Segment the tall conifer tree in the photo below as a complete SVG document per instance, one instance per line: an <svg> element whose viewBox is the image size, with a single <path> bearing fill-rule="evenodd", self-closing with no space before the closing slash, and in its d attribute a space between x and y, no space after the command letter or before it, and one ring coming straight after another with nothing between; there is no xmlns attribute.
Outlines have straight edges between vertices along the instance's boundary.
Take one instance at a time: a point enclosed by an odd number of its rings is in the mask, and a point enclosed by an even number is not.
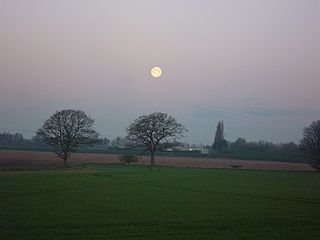
<svg viewBox="0 0 320 240"><path fill-rule="evenodd" d="M224 148L227 147L227 142L224 137L224 125L223 121L219 121L217 127L215 134L214 142L212 148L215 151L220 151Z"/></svg>

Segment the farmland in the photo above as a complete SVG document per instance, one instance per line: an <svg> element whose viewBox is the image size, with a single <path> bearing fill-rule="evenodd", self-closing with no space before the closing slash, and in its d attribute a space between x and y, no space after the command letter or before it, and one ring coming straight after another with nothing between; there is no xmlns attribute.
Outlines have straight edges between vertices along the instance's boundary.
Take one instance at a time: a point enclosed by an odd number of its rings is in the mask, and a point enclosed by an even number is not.
<svg viewBox="0 0 320 240"><path fill-rule="evenodd" d="M265 161L261 160L257 161L251 160L241 160L218 158L213 159L211 158L179 157L156 156L156 164L163 166L185 167L202 168L230 168L249 169L272 170L284 170L307 171L316 171L309 164L303 163L280 162L272 161ZM42 169L44 168L49 169L54 169L62 165L62 160L53 153L51 152L29 151L16 151L2 150L0 153L0 169L11 170ZM113 154L99 154L77 153L71 156L70 163L74 166L90 163L109 164L119 164L120 162L117 155ZM139 161L136 165L147 165L151 162L148 156L139 156Z"/></svg>
<svg viewBox="0 0 320 240"><path fill-rule="evenodd" d="M143 165L124 166L119 164L116 156L110 156L109 163L100 161L98 155L92 155L90 164L87 155L74 155L72 169L42 170L58 163L59 159L55 159L53 155L46 160L47 165L38 164L43 158L48 157L48 153L39 153L38 158L24 153L23 157L28 157L29 168L34 167L33 171L10 170L2 168L0 172L0 239L320 239L320 187L320 176L318 172L229 169L216 169L164 166L151 169ZM10 159L25 169L18 154ZM5 160L2 157L1 163L3 168ZM159 163L164 160L159 158ZM37 163L30 165L32 161Z"/></svg>

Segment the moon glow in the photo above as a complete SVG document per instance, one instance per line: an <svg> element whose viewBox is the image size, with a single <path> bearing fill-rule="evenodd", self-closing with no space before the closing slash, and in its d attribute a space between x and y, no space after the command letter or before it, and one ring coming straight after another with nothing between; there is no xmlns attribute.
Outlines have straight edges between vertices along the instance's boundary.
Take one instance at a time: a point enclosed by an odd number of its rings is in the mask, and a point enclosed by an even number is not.
<svg viewBox="0 0 320 240"><path fill-rule="evenodd" d="M153 67L151 70L151 75L155 78L157 78L161 76L162 74L162 69L159 67Z"/></svg>

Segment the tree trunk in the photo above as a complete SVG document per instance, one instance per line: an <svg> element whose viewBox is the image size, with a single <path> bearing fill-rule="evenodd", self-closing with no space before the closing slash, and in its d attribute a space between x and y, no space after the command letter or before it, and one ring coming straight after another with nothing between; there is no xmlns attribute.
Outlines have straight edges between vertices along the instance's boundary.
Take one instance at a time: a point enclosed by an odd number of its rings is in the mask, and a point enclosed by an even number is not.
<svg viewBox="0 0 320 240"><path fill-rule="evenodd" d="M63 159L64 161L64 166L66 169L69 165L68 164L68 153L64 153Z"/></svg>
<svg viewBox="0 0 320 240"><path fill-rule="evenodd" d="M155 162L154 158L155 152L153 151L151 151L151 167L155 166Z"/></svg>

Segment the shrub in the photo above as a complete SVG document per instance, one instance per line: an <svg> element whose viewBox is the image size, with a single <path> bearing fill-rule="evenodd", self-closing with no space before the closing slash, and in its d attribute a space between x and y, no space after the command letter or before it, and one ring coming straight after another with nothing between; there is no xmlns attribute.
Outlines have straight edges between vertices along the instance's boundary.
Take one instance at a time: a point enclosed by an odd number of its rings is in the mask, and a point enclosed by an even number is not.
<svg viewBox="0 0 320 240"><path fill-rule="evenodd" d="M120 161L125 163L129 165L130 163L134 162L138 162L138 157L136 155L132 155L127 154L119 156L119 159Z"/></svg>

